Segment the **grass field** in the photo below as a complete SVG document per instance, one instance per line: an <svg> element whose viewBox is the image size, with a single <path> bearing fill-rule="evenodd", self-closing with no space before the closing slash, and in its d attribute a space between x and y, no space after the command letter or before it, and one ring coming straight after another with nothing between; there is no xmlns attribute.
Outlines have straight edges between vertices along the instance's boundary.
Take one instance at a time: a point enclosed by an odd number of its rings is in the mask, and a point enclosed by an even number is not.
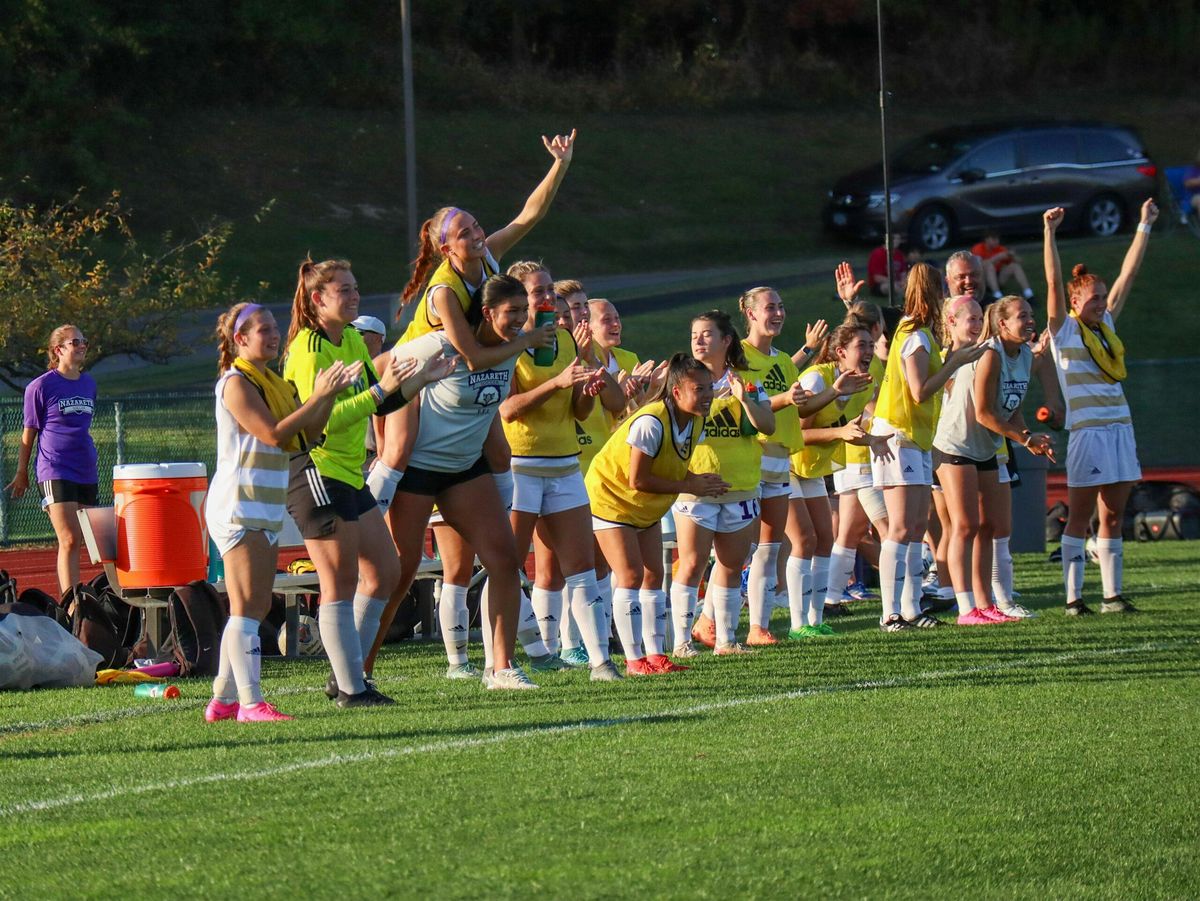
<svg viewBox="0 0 1200 901"><path fill-rule="evenodd" d="M595 687L578 672L537 677L541 690L513 697L443 680L440 646L394 645L376 671L399 705L381 711L337 712L318 691L326 671L321 661L266 662L266 690L297 721L260 727L201 722L208 685L186 682L181 702L134 701L130 687L0 694L0 897L572 897L1194 898L1200 893L1197 726L1200 703L1200 571L1194 544L1127 547L1126 590L1145 610L1138 616L1064 619L1059 568L1031 555L1018 558L1017 584L1039 619L988 629L884 636L874 628L876 608L839 622L845 637L722 660L704 656L689 673Z"/></svg>

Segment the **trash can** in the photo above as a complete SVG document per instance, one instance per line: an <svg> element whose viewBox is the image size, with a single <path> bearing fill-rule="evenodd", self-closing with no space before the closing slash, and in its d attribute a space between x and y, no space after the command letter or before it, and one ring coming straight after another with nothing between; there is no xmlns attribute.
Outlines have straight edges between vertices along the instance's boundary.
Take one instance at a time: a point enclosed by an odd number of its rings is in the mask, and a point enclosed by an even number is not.
<svg viewBox="0 0 1200 901"><path fill-rule="evenodd" d="M208 541L204 520L203 508L207 489L206 469L203 463L165 463L161 464L129 464L114 466L114 502L117 536L117 573L122 589L129 589L180 586L206 578Z"/></svg>
<svg viewBox="0 0 1200 901"><path fill-rule="evenodd" d="M1047 458L1033 454L1023 447L1016 444L1013 448L1020 475L1020 485L1012 491L1012 535L1009 548L1013 552L1045 552L1045 524L1047 507L1046 496L1047 472L1050 464Z"/></svg>

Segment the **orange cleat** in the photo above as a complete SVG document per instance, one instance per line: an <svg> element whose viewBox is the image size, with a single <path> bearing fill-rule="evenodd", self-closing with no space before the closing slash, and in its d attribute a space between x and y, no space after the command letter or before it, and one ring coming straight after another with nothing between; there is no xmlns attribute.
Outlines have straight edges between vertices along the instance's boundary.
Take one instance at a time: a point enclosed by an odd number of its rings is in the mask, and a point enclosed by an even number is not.
<svg viewBox="0 0 1200 901"><path fill-rule="evenodd" d="M660 674L660 672L650 661L646 656L642 658L632 659L626 659L626 674L629 676L643 676Z"/></svg>
<svg viewBox="0 0 1200 901"><path fill-rule="evenodd" d="M779 639L774 636L769 630L753 624L750 628L745 644L752 647L757 646L772 646L780 643Z"/></svg>
<svg viewBox="0 0 1200 901"><path fill-rule="evenodd" d="M709 648L714 648L716 644L716 638L715 621L702 614L696 618L693 628L692 633L693 640Z"/></svg>
<svg viewBox="0 0 1200 901"><path fill-rule="evenodd" d="M690 667L677 664L670 660L666 655L659 654L657 655L650 655L644 659L647 663L654 667L655 671L663 674L688 670Z"/></svg>

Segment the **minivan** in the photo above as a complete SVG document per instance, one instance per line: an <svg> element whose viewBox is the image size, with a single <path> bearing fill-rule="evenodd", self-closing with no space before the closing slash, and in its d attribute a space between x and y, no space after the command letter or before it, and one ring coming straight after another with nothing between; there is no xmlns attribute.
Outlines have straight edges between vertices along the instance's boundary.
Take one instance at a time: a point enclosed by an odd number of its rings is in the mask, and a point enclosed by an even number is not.
<svg viewBox="0 0 1200 901"><path fill-rule="evenodd" d="M906 144L891 158L889 167L893 229L907 236L910 245L925 251L939 251L956 241L994 230L1004 233L1040 232L1042 212L1056 205L1066 209L1063 227L1101 236L1114 235L1135 220L1141 203L1156 192L1157 172L1134 128L1087 122L1046 123L990 124L941 129ZM885 211L881 164L876 164L841 177L829 193L823 217L826 228L858 239L877 240L883 236Z"/></svg>

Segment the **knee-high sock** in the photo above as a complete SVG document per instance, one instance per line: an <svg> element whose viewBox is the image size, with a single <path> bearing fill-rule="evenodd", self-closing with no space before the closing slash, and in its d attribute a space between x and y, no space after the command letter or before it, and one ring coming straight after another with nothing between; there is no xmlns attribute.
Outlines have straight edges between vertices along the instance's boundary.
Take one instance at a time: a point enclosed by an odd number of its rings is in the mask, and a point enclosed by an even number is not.
<svg viewBox="0 0 1200 901"><path fill-rule="evenodd" d="M542 640L537 615L534 610L530 597L525 591L520 590L520 610L518 620L517 638L529 657L543 657L551 653Z"/></svg>
<svg viewBox="0 0 1200 901"><path fill-rule="evenodd" d="M843 592L854 575L855 567L856 551L852 548L848 548L835 544L831 551L828 574L828 587L824 599L825 604L838 604L842 602Z"/></svg>
<svg viewBox="0 0 1200 901"><path fill-rule="evenodd" d="M708 593L712 598L717 642L718 646L733 644L736 640L736 632L741 606L741 596L740 587L733 587L715 586L710 583L708 587Z"/></svg>
<svg viewBox="0 0 1200 901"><path fill-rule="evenodd" d="M1067 602L1082 600L1085 563L1085 538L1079 538L1063 535L1061 543L1061 556Z"/></svg>
<svg viewBox="0 0 1200 901"><path fill-rule="evenodd" d="M439 596L438 615L441 634L448 661L451 665L460 665L468 662L468 608L467 603L468 587L443 582Z"/></svg>
<svg viewBox="0 0 1200 901"><path fill-rule="evenodd" d="M638 589L617 587L613 593L614 623L627 660L641 659L645 655L641 644L642 624L642 614Z"/></svg>
<svg viewBox="0 0 1200 901"><path fill-rule="evenodd" d="M901 596L901 613L907 620L915 619L921 615L922 584L921 572L922 546L922 541L915 541L905 545L906 559L906 573Z"/></svg>
<svg viewBox="0 0 1200 901"><path fill-rule="evenodd" d="M212 697L224 703L228 704L238 700L238 691L230 659L230 642L226 642L223 633L220 648L218 673L214 679L212 689ZM281 652L286 649L280 648Z"/></svg>
<svg viewBox="0 0 1200 901"><path fill-rule="evenodd" d="M484 661L485 669L494 669L493 633L490 618L490 601L489 597L490 579L485 579L480 598L480 622L484 648Z"/></svg>
<svg viewBox="0 0 1200 901"><path fill-rule="evenodd" d="M603 596L597 584L594 569L566 577L566 591L570 599L569 605L591 665L595 667L609 658L609 646L606 614Z"/></svg>
<svg viewBox="0 0 1200 901"><path fill-rule="evenodd" d="M582 638L579 626L576 620L571 600L571 593L569 585L562 590L562 604L563 616L559 634L561 648L564 651L581 647ZM603 595L599 588L597 580L597 591L603 603Z"/></svg>
<svg viewBox="0 0 1200 901"><path fill-rule="evenodd" d="M532 609L536 615L539 632L542 641L551 654L556 653L559 646L559 633L562 616L562 590L551 590L535 586L532 590L531 601Z"/></svg>
<svg viewBox="0 0 1200 901"><path fill-rule="evenodd" d="M674 643L674 647L678 647L691 641L691 632L698 599L698 588L689 586L678 582L673 582L670 593Z"/></svg>
<svg viewBox="0 0 1200 901"><path fill-rule="evenodd" d="M612 578L610 573L603 578L597 580L597 585L605 606L606 626L603 633L606 641L611 639L612 632L613 612L613 597Z"/></svg>
<svg viewBox="0 0 1200 901"><path fill-rule="evenodd" d="M1097 550L1103 590L1103 595L1105 599L1116 597L1122 593L1123 571L1123 538L1097 538Z"/></svg>
<svg viewBox="0 0 1200 901"><path fill-rule="evenodd" d="M993 538L993 560L991 584L994 602L1001 607L1007 607L1013 605L1013 561L1010 549L1010 538Z"/></svg>
<svg viewBox="0 0 1200 901"><path fill-rule="evenodd" d="M386 599L379 599L358 592L354 597L353 604L355 628L359 637L361 658L365 660L377 636L383 612L386 607Z"/></svg>
<svg viewBox="0 0 1200 901"><path fill-rule="evenodd" d="M890 540L881 541L879 570L882 611L882 621L893 615L901 614L901 600L906 574L906 553L907 545Z"/></svg>
<svg viewBox="0 0 1200 901"><path fill-rule="evenodd" d="M829 579L830 557L818 556L813 558L812 565L812 586L808 616L808 624L814 626L823 624L824 605L829 589Z"/></svg>
<svg viewBox="0 0 1200 901"><path fill-rule="evenodd" d="M807 612L804 599L811 598L811 575L812 559L790 556L787 563L786 571L791 630L795 631L807 625Z"/></svg>
<svg viewBox="0 0 1200 901"><path fill-rule="evenodd" d="M318 610L318 622L321 639L340 691L349 694L357 694L364 691L361 643L355 624L354 602L347 600L320 603Z"/></svg>
<svg viewBox="0 0 1200 901"><path fill-rule="evenodd" d="M780 544L775 542L759 544L752 557L749 574L747 595L749 607L750 624L764 628L768 626L773 606Z"/></svg>
<svg viewBox="0 0 1200 901"><path fill-rule="evenodd" d="M639 599L642 609L642 631L643 645L648 655L663 655L668 616L666 594L662 589L644 589L639 590Z"/></svg>
<svg viewBox="0 0 1200 901"><path fill-rule="evenodd" d="M238 700L242 705L249 706L263 701L260 683L261 661L261 647L259 635L259 622L251 618L230 616L222 635L222 647L228 646L229 660L237 687Z"/></svg>

